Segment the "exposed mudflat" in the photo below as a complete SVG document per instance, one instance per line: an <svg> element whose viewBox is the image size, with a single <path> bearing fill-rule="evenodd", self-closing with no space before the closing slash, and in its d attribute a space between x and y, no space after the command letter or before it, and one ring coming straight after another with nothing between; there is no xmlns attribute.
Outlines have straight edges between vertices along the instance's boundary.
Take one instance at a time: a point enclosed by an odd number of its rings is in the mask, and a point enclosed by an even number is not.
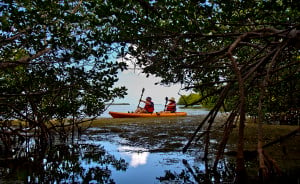
<svg viewBox="0 0 300 184"><path fill-rule="evenodd" d="M107 135L107 139L109 139L109 135L117 135L121 138L128 141L119 144L124 144L135 147L142 147L146 149L150 152L171 152L176 151L181 152L183 148L186 144L198 126L204 118L204 116L188 116L186 117L158 118L131 118L119 119L105 118L96 120L92 125L92 126L100 128L95 132L91 131L90 133L96 133ZM283 170L300 166L300 135L298 133L280 142L266 148L265 151L277 162L279 166L285 168ZM266 144L283 136L298 128L298 126L276 125L263 125L264 139L264 143ZM244 141L246 153L256 153L257 141L257 125L253 123L249 120L245 128L245 136ZM223 134L223 124L225 121L225 116L220 116L216 121L210 133L210 143L211 147L210 152L212 157L215 152L219 142L221 141ZM225 152L231 153L233 157L236 150L237 136L238 127L233 129L233 131L228 142ZM195 144L195 140L189 149L190 150L198 150L203 151L204 147L201 138ZM207 125L205 125L201 131L197 134L196 139L206 130Z"/></svg>

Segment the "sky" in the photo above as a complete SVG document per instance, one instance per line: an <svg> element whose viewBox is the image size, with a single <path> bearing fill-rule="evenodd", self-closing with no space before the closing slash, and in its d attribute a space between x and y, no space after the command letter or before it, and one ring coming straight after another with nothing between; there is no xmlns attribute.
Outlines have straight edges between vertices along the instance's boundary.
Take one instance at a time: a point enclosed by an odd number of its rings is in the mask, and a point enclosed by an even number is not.
<svg viewBox="0 0 300 184"><path fill-rule="evenodd" d="M119 80L115 85L115 87L124 86L127 88L127 94L124 99L116 99L114 103L123 103L138 104L143 88L145 89L143 96L144 101L149 95L155 104L165 104L166 97L170 98L174 97L177 102L180 97L179 94L184 95L190 93L181 89L181 85L179 84L167 86L164 86L160 84L155 85L155 83L159 83L161 79L157 77L152 76L146 77L146 75L142 73L142 70L135 65L137 59L128 54L123 57L117 58L117 62L126 62L128 70L122 71L124 72L119 72L118 76Z"/></svg>
<svg viewBox="0 0 300 184"><path fill-rule="evenodd" d="M150 75L147 79L146 75L137 71L132 70L128 70L121 72L118 74L119 80L116 84L115 86L124 86L128 89L127 91L128 95L126 95L124 99L118 99L114 101L117 103L128 103L132 104L136 103L137 105L141 95L143 87L145 90L143 96L144 101L147 96L151 97L153 102L156 104L164 104L166 99L164 98L169 97L167 98L174 97L177 102L180 97L181 96L177 93L183 94L187 94L187 92L179 89L181 88L180 84L177 85L165 86L159 84L157 85L154 84L160 81L160 78L155 77Z"/></svg>

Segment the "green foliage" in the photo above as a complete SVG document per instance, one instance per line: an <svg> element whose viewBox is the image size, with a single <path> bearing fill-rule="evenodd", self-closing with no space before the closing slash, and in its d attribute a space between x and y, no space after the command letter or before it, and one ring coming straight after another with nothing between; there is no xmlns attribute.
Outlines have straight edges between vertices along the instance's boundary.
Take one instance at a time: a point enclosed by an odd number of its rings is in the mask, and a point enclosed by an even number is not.
<svg viewBox="0 0 300 184"><path fill-rule="evenodd" d="M298 95L298 86L292 89L284 85L284 78L292 78L294 84L298 83L299 77L284 77L285 73L295 75L300 62L295 62L299 56L298 41L299 1L233 1L229 3L224 1L150 1L138 2L121 0L100 2L96 1L73 1L53 3L52 1L3 1L1 8L1 37L0 68L5 70L1 75L3 93L1 98L7 99L8 94L13 94L9 98L9 102L13 100L12 96L32 96L38 88L48 91L43 87L41 77L31 76L35 80L41 80L35 87L31 87L32 91L24 93L24 88L9 88L8 83L14 85L13 77L22 78L23 73L16 75L17 66L27 74L36 70L41 72L54 69L57 77L48 81L61 81L65 85L56 85L60 88L49 91L61 90L60 95L67 92L66 88L78 87L71 99L78 99L88 110L79 110L87 115L100 114L94 107L98 106L103 107L100 102L125 94L123 89L116 89L115 96L108 92L116 78L116 71L126 69L125 64L108 62L112 55L122 56L129 53L137 58L137 64L141 66L145 73L162 77L162 83L182 83L188 88L192 88L201 94L209 103L218 101L217 96L227 84L232 86L229 93L222 99L230 111L236 106L235 102L239 97L236 72L233 68L232 61L228 56L232 54L237 61L237 65L244 78L244 83L248 96L247 110L254 109L259 95L258 86L267 75L270 81L276 80L278 84L269 84L267 91L273 92L270 102L280 102L280 105L293 103L284 101ZM7 108L6 119L11 115L12 107L8 107L6 101L1 108ZM82 95L83 89L89 89L91 84L95 89L84 91L91 94ZM287 98L279 98L281 93L292 94ZM43 68L37 69L36 64L44 64ZM103 97L100 101L94 98L98 95ZM87 83L89 76L94 83ZM99 89L104 94L95 94ZM75 85L75 81L79 81L81 85ZM237 45L232 44L241 38ZM60 104L66 104L63 99ZM232 51L228 52L231 47Z"/></svg>
<svg viewBox="0 0 300 184"><path fill-rule="evenodd" d="M132 46L127 50L138 59L137 63L142 67L144 72L148 74L153 74L162 78L162 83L181 83L188 89L193 89L209 101L221 104L225 104L225 108L230 111L239 107L241 93L240 88L241 84L245 90L242 95L246 95L246 106L248 114L257 115L258 96L263 95L259 90L262 83L266 88L265 97L273 96L279 104L280 108L275 107L279 111L283 110L292 105L291 97L287 98L280 98L286 94L295 97L299 96L299 87L292 88L287 87L286 78L293 80L293 84L299 84L298 72L300 65L297 58L299 54L299 35L300 1L281 1L226 1L156 1L143 4L135 3L129 4L122 10L131 21L126 24L116 24L121 36L129 36ZM275 101L265 100L263 107L265 112L276 109L266 104L274 104ZM220 96L221 92L226 90L226 95ZM240 73L242 83L237 79ZM138 11L130 11L131 8ZM209 96L213 99L208 100Z"/></svg>
<svg viewBox="0 0 300 184"><path fill-rule="evenodd" d="M180 83L187 89L191 89L200 94L203 102L215 104L214 111L218 112L222 106L240 116L241 125L246 114L256 115L271 111L276 112L285 111L291 107L299 109L299 83L300 1L290 0L242 1L238 0L228 1L220 0L208 1L204 0L196 1L165 0L153 1L127 1L123 0L107 1L96 0L84 1L27 1L5 0L1 2L0 59L0 104L1 120L20 119L33 124L32 128L38 126L43 134L42 139L47 138L45 122L53 118L61 119L71 116L80 118L99 115L102 111L104 102L125 95L125 88L112 89L117 77L117 71L126 69L125 64L114 62L115 57L129 54L136 58L136 64L142 68L144 73L161 77L164 84ZM243 126L241 126L238 145L241 155L243 144ZM239 171L243 168L241 159L237 159ZM244 183L237 177L237 183ZM228 120L233 123L234 118Z"/></svg>
<svg viewBox="0 0 300 184"><path fill-rule="evenodd" d="M113 27L114 17L108 4L91 1L61 1L57 2L49 1L14 1L1 1L0 38L0 122L7 122L16 119L26 122L26 127L20 126L18 130L5 140L6 148L11 150L13 142L14 135L23 136L20 132L34 129L42 144L49 141L53 131L61 131L52 122L52 120L64 122L67 117L73 126L84 121L88 118L92 119L99 116L105 109L104 104L116 98L123 97L127 94L125 87L114 87L114 83L118 80L117 73L121 70L127 69L125 63L117 62L117 57L124 46L117 42L116 31ZM9 123L2 123L2 129L9 128Z"/></svg>
<svg viewBox="0 0 300 184"><path fill-rule="evenodd" d="M197 105L201 104L198 102L201 97L199 94L193 93L192 94L186 95L182 95L179 99L177 104L180 105L185 105L197 103L194 105L199 104Z"/></svg>
<svg viewBox="0 0 300 184"><path fill-rule="evenodd" d="M124 87L112 89L117 79L117 70L122 70L126 67L124 63L111 62L115 58L107 56L112 54L112 49L119 50L120 44L111 45L115 34L112 29L110 9L97 1L81 2L71 1L67 2L37 1L1 1L1 31L0 65L2 69L0 73L1 103L1 119L20 119L26 121L39 121L46 122L54 118L62 119L68 117L89 117L98 116L104 111L104 103L117 97L123 97L126 93Z"/></svg>
<svg viewBox="0 0 300 184"><path fill-rule="evenodd" d="M217 97L213 96L210 96L204 99L202 95L198 93L192 93L188 95L182 95L179 99L179 100L177 104L180 105L190 106L197 105L202 105L200 106L206 108L211 109L216 103Z"/></svg>

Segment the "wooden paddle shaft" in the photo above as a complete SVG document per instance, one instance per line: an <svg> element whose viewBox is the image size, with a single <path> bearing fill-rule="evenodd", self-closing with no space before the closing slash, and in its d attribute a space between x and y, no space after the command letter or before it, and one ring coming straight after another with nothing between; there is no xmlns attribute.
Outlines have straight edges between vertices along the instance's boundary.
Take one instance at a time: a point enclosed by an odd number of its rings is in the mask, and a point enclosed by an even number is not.
<svg viewBox="0 0 300 184"><path fill-rule="evenodd" d="M143 96L143 94L145 90L143 87L142 91L141 96L138 103L137 108L139 108L140 103Z"/></svg>

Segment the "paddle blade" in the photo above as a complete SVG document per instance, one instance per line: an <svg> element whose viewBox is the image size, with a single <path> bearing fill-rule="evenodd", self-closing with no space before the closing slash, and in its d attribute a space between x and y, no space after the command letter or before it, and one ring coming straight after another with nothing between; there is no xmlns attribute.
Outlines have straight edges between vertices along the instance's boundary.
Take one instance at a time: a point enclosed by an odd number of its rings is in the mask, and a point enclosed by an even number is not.
<svg viewBox="0 0 300 184"><path fill-rule="evenodd" d="M165 104L164 111L166 111L166 106L168 101L168 97L165 97Z"/></svg>

